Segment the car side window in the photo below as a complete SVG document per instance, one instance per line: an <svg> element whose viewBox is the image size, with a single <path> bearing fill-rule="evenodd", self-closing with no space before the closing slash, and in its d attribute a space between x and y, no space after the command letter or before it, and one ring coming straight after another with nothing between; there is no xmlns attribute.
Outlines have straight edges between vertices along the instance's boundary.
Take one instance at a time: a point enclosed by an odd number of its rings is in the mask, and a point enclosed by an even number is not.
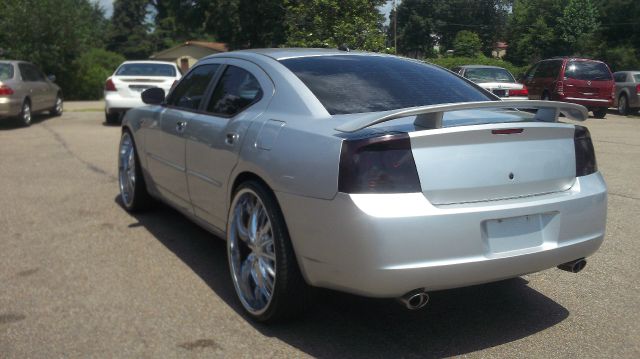
<svg viewBox="0 0 640 359"><path fill-rule="evenodd" d="M205 64L197 67L188 73L171 93L167 102L168 105L188 110L197 110L201 103L207 89L216 72L220 65L218 64Z"/></svg>
<svg viewBox="0 0 640 359"><path fill-rule="evenodd" d="M531 68L529 70L524 77L526 81L530 81L533 80L536 74L536 72L540 64L538 64L540 63L536 64Z"/></svg>
<svg viewBox="0 0 640 359"><path fill-rule="evenodd" d="M618 74L614 74L614 78L615 82L625 82L626 80L626 73L616 73Z"/></svg>
<svg viewBox="0 0 640 359"><path fill-rule="evenodd" d="M213 93L208 105L207 111L217 115L230 116L234 116L260 99L262 95L262 90L256 77L247 71L239 67L230 65L226 69L219 81Z"/></svg>
<svg viewBox="0 0 640 359"><path fill-rule="evenodd" d="M19 68L21 75L23 81L28 82L32 82L37 81L37 76L33 68L27 64L21 64L23 63L19 64Z"/></svg>

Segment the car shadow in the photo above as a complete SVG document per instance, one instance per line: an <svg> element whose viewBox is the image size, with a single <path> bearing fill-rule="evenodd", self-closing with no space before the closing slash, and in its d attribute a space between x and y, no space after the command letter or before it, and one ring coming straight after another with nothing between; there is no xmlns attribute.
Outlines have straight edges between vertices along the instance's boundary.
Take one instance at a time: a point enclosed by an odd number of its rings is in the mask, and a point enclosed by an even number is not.
<svg viewBox="0 0 640 359"><path fill-rule="evenodd" d="M431 300L427 307L418 311L410 311L399 305L392 299L370 299L327 290L319 290L312 309L303 317L294 321L269 326L253 322L244 313L236 298L227 267L225 243L198 226L176 211L164 205L159 205L157 209L143 214L132 214L136 221L130 227L144 226L152 235L186 264L228 305L265 336L276 338L312 356L322 358L345 357L444 357L460 355L516 341L556 325L568 317L568 310L556 302L528 286L526 280L519 278L483 285L431 293Z"/></svg>
<svg viewBox="0 0 640 359"><path fill-rule="evenodd" d="M23 126L18 119L12 118L2 118L0 121L0 131L7 131L12 130L27 129L28 127ZM57 117L58 116L53 116L46 114L33 114L32 119L31 126L33 126L43 122Z"/></svg>

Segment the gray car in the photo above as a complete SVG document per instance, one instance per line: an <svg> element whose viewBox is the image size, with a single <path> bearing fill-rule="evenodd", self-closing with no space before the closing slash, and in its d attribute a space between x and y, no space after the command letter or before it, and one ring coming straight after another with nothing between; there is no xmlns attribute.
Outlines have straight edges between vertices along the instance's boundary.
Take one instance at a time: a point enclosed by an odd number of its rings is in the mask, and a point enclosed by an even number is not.
<svg viewBox="0 0 640 359"><path fill-rule="evenodd" d="M34 65L30 63L21 61L6 61L0 60L0 119L13 118L17 118L23 126L29 126L32 121L32 115L36 113L48 111L51 115L58 116L62 114L63 110L63 99L62 92L59 86L54 83L55 79L53 76L47 77Z"/></svg>
<svg viewBox="0 0 640 359"><path fill-rule="evenodd" d="M131 212L150 207L152 197L166 202L215 235L226 239L231 278L239 301L251 318L269 323L295 314L308 304L312 287L324 287L370 297L397 298L409 309L421 308L429 301L428 291L467 286L510 278L554 267L577 273L586 265L585 259L599 248L605 235L607 188L597 166L589 131L585 126L558 122L559 113L580 122L588 117L585 106L549 101L500 101L468 80L436 66L395 56L319 49L270 49L223 53L201 59L166 97L160 87L143 91L142 100L149 105L129 110L123 120L118 169L121 204Z"/></svg>
<svg viewBox="0 0 640 359"><path fill-rule="evenodd" d="M618 112L622 115L626 115L639 109L640 109L640 71L620 71L613 74L615 82L615 105L618 109Z"/></svg>

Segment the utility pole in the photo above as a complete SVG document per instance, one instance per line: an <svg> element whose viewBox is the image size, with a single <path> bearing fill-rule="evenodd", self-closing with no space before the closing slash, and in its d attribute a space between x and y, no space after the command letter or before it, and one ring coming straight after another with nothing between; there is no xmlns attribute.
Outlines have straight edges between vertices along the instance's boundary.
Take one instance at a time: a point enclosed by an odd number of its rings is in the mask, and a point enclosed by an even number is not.
<svg viewBox="0 0 640 359"><path fill-rule="evenodd" d="M393 20L394 44L394 52L397 56L397 0L393 0L393 14L394 12Z"/></svg>

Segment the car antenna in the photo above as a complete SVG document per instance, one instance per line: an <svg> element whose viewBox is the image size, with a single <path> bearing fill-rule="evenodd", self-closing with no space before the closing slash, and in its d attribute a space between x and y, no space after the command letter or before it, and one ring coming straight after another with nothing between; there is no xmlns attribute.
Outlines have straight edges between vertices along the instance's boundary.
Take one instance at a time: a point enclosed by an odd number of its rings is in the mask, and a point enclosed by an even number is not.
<svg viewBox="0 0 640 359"><path fill-rule="evenodd" d="M350 50L347 44L343 44L338 47L338 50L348 52L350 52Z"/></svg>

